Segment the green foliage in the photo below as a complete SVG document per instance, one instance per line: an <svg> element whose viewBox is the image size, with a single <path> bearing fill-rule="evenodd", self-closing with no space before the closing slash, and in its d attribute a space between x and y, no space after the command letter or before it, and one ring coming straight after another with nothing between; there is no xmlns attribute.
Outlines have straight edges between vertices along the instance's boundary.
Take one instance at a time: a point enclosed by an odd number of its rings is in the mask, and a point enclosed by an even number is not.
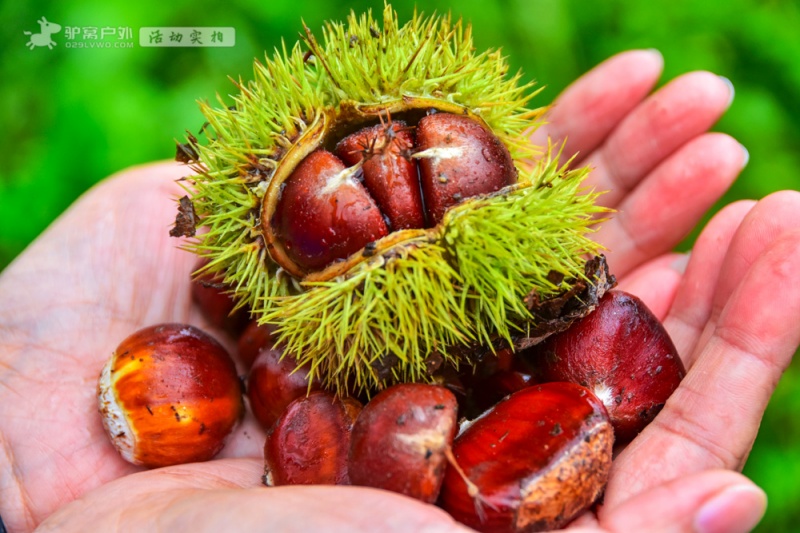
<svg viewBox="0 0 800 533"><path fill-rule="evenodd" d="M196 133L203 121L194 100L234 91L226 76L251 75L253 58L296 39L300 17L315 31L327 19L344 20L350 11L381 10L382 1L355 0L343 3L318 0L257 2L246 0L203 4L174 2L105 2L98 0L63 2L32 0L0 3L0 14L5 24L0 49L0 143L4 159L0 177L0 269L7 264L66 207L94 183L126 166L174 156L173 140L184 137L187 126ZM738 91L731 109L716 127L740 140L751 153L750 164L719 205L741 198L759 198L781 188L798 188L800 161L800 8L794 0L709 0L701 2L610 0L604 2L531 0L430 0L416 4L428 14L449 12L473 23L476 49L501 47L512 72L522 68L525 82L535 79L548 86L538 100L547 102L576 77L614 53L633 48L657 48L665 55L664 81L691 70L708 69L730 78ZM800 486L794 481L800 468L800 403L800 383L796 362L786 375L766 415L745 472L768 491L770 507L759 531L792 531L800 521ZM27 50L23 30L36 30L41 15L64 26L233 26L238 42L234 48L145 48L98 50L67 49L63 32L57 36L57 48ZM403 21L411 19L413 2L393 2Z"/></svg>

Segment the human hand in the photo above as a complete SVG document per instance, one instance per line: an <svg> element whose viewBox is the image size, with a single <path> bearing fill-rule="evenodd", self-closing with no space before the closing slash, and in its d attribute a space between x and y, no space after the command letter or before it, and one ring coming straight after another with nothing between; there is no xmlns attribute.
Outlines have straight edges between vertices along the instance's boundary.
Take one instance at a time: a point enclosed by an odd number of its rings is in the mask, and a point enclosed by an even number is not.
<svg viewBox="0 0 800 533"><path fill-rule="evenodd" d="M588 513L577 524L614 531L689 527L702 506L727 488L743 487L718 514L741 522L763 510L763 497L742 476L726 470L739 468L781 368L787 364L797 343L798 283L793 286L785 267L798 259L798 234L781 235L797 225L798 194L775 195L758 204L736 203L719 214L699 239L684 275L670 267L678 257L668 252L734 180L746 157L737 143L725 135L704 133L728 106L728 86L713 74L692 74L681 77L642 102L660 74L660 58L649 53L633 52L611 59L568 89L552 112L546 132L557 138L570 133L565 154L578 150L597 168L591 179L599 188L616 190L603 198L621 212L596 235L610 249L609 260L624 289L639 294L665 322L690 372L655 422L617 458L603 507L596 516ZM107 442L96 410L95 387L100 368L120 340L142 326L163 322L185 322L208 327L190 304L188 277L196 259L178 249L166 233L174 214L175 180L186 172L175 164L132 169L103 183L85 195L0 276L0 322L3 349L0 370L0 512L12 531L31 529L59 509L46 524L53 528L94 529L171 527L209 529L236 521L237 530L263 528L265 523L279 529L410 530L456 527L441 510L384 492L352 487L311 487L259 488L263 434L249 418L232 436L220 460L144 472L124 462ZM764 289L780 284L787 306L775 306ZM758 368L744 374L739 364L720 365L725 356Z"/></svg>

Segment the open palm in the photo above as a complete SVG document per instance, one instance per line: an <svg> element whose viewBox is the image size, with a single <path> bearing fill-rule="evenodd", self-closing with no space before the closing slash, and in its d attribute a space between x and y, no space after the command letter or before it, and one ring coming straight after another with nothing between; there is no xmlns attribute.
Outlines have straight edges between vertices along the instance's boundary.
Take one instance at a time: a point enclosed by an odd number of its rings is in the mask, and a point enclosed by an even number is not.
<svg viewBox="0 0 800 533"><path fill-rule="evenodd" d="M609 261L623 288L640 296L664 321L688 369L688 375L656 420L616 458L602 509L581 517L573 527L618 531L667 529L688 530L695 523L752 525L763 510L763 495L739 474L774 386L800 340L800 284L792 280L792 268L800 259L800 193L778 193L759 202L741 202L726 207L707 225L689 259L670 251L733 182L746 161L746 152L729 136L705 132L725 111L733 94L727 82L709 73L685 74L648 97L662 70L660 56L652 52L630 52L614 57L579 80L561 95L535 140L567 138L565 153L580 152L579 162L596 167L589 180L600 190L610 190L601 200L620 212L595 235L609 250ZM96 407L95 388L100 368L123 337L144 326L164 322L188 322L210 330L190 303L188 278L196 260L167 235L180 191L173 181L188 172L182 167L166 163L128 170L101 183L81 198L0 275L0 514L12 531L29 531L49 517L45 527L76 529L218 529L235 524L236 529L375 530L458 529L442 511L396 495L358 487L310 487L260 488L262 431L247 417L216 461L143 472L123 461L106 440Z"/></svg>

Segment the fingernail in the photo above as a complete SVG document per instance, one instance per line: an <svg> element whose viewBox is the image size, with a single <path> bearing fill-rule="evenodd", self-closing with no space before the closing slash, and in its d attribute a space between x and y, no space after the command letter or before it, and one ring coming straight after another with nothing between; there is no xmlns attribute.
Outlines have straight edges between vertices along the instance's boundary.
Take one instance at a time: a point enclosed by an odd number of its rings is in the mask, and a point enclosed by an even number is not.
<svg viewBox="0 0 800 533"><path fill-rule="evenodd" d="M744 168L746 167L749 161L750 157L750 156L749 152L745 146L740 143L740 146L742 150L744 155L743 157L743 161L741 167Z"/></svg>
<svg viewBox="0 0 800 533"><path fill-rule="evenodd" d="M722 76L717 76L729 87L729 99L726 107L730 107L734 99L735 95L735 89L733 84L729 78Z"/></svg>
<svg viewBox="0 0 800 533"><path fill-rule="evenodd" d="M694 528L697 533L748 533L759 523L765 512L767 503L766 494L759 488L750 484L734 486L726 489L705 503L695 517Z"/></svg>
<svg viewBox="0 0 800 533"><path fill-rule="evenodd" d="M663 55L660 50L659 50L655 48L648 48L650 49L646 49L643 51L650 53L655 56L657 56L661 63L663 64L664 60Z"/></svg>
<svg viewBox="0 0 800 533"><path fill-rule="evenodd" d="M690 258L691 252L686 252L688 253L682 254L678 257L671 263L670 268L681 274L685 272Z"/></svg>

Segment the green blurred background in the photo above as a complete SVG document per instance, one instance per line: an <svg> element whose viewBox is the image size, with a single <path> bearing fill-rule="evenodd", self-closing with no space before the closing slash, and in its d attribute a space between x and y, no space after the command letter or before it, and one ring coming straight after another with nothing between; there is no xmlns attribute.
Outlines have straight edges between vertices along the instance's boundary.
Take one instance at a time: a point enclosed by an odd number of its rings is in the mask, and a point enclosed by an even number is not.
<svg viewBox="0 0 800 533"><path fill-rule="evenodd" d="M0 34L0 146L4 163L0 168L0 269L4 267L81 193L108 175L127 166L174 156L174 139L183 137L186 128L196 131L203 122L194 101L234 92L226 76L250 78L252 59L280 44L282 38L293 43L301 29L300 18L317 30L325 19L344 20L349 10L382 9L382 2L351 0L347 2L286 0L218 2L113 2L94 0L63 2L34 0L26 2L5 1L0 8L4 28ZM416 6L426 13L449 11L472 22L477 48L502 47L513 67L548 85L538 104L549 102L575 78L614 53L633 48L658 48L666 58L664 81L691 70L707 69L728 77L736 87L736 98L730 110L714 129L736 136L751 152L749 166L718 206L740 198L759 198L782 188L799 188L800 136L800 8L795 1L706 0L702 2L617 0L604 2L540 0L419 1ZM745 472L767 491L771 504L759 531L797 531L800 521L800 361L787 371L770 405ZM42 16L65 27L130 27L133 31L134 48L68 49L65 28L53 38L60 44L54 49L28 49L23 31L39 31L37 22ZM146 26L229 26L235 28L237 42L233 48L145 48L138 46L138 28ZM402 21L409 18L415 5L410 2L394 2ZM691 247L691 235L682 248Z"/></svg>

